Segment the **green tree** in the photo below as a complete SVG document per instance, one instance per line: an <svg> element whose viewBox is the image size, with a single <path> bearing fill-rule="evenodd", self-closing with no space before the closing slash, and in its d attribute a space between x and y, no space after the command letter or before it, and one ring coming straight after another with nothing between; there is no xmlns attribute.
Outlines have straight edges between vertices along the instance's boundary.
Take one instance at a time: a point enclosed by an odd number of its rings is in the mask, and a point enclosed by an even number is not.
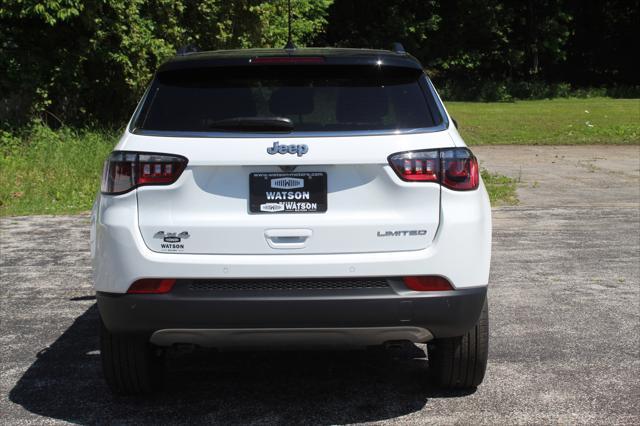
<svg viewBox="0 0 640 426"><path fill-rule="evenodd" d="M178 46L191 44L206 50L225 48L285 46L286 38L286 1L230 0L109 0L86 2L78 0L6 0L0 8L0 125L7 127L21 124L33 117L39 117L51 124L121 124L129 115L158 65L176 52ZM305 45L326 23L326 12L331 0L291 0L294 18L293 37L296 44Z"/></svg>

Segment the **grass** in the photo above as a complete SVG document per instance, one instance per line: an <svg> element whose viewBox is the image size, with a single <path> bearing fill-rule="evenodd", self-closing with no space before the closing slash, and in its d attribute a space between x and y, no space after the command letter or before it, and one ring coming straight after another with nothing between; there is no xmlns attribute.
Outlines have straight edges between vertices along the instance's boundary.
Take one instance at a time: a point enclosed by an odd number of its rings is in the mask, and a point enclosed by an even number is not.
<svg viewBox="0 0 640 426"><path fill-rule="evenodd" d="M640 144L640 99L582 98L563 98L561 99L521 101L510 103L447 102L446 106L451 115L458 121L459 130L468 145L500 144L624 144Z"/></svg>
<svg viewBox="0 0 640 426"><path fill-rule="evenodd" d="M9 216L39 214L60 214L80 212L90 210L93 200L98 189L104 160L117 141L117 136L114 132L62 129L55 132L46 127L37 125L17 136L4 132L0 132L0 216Z"/></svg>
<svg viewBox="0 0 640 426"><path fill-rule="evenodd" d="M515 179L490 172L484 169L481 171L482 179L488 192L490 200L492 206L509 205L515 205L519 203L516 194L517 183Z"/></svg>

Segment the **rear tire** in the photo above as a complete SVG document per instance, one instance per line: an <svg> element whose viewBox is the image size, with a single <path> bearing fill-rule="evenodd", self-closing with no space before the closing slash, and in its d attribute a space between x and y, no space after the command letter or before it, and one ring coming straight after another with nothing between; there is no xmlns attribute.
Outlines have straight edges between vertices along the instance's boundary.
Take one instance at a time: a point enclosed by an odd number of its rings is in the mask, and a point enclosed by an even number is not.
<svg viewBox="0 0 640 426"><path fill-rule="evenodd" d="M449 389L474 389L482 383L486 370L488 354L489 334L488 305L486 298L484 305L476 325L463 336L451 338L436 339L427 344L428 352L429 368L432 376L441 387Z"/></svg>
<svg viewBox="0 0 640 426"><path fill-rule="evenodd" d="M114 334L109 331L101 320L100 347L103 373L109 387L114 394L121 395L133 395L149 393L159 388L162 381L164 358L157 348L153 347L145 337Z"/></svg>

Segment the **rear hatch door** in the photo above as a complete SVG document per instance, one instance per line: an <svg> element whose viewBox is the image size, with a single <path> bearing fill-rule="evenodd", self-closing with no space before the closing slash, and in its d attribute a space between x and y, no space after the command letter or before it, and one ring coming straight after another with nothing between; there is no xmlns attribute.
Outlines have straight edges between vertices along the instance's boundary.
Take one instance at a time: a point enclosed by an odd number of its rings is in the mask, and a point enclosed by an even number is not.
<svg viewBox="0 0 640 426"><path fill-rule="evenodd" d="M137 190L140 232L147 246L157 252L193 254L320 254L386 252L424 249L431 244L438 228L440 207L440 187L438 183L402 182L386 162L391 153L416 149L448 147L453 144L447 133L434 131L442 122L423 75L415 70L383 70L358 67L287 66L212 70L190 70L160 74L152 85L134 124L135 129L126 142L125 149L184 155L190 163L174 185L141 187ZM247 118L255 121L288 120L293 128L245 128L233 125Z"/></svg>

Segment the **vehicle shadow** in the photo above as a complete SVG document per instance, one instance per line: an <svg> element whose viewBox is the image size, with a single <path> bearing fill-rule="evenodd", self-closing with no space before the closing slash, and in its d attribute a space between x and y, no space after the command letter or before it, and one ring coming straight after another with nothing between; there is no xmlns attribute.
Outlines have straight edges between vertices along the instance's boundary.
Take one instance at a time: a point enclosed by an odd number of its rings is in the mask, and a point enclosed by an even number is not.
<svg viewBox="0 0 640 426"><path fill-rule="evenodd" d="M39 352L36 360L23 375L10 393L9 399L33 413L75 423L270 423L302 423L335 424L385 420L419 411L428 403L429 398L460 397L469 393L439 391L427 381L425 352L413 344L397 350L315 352L309 351L281 352L253 352L219 353L202 351L169 357L164 391L147 397L113 397L103 381L98 348L98 312L95 304L83 314L48 348Z"/></svg>

